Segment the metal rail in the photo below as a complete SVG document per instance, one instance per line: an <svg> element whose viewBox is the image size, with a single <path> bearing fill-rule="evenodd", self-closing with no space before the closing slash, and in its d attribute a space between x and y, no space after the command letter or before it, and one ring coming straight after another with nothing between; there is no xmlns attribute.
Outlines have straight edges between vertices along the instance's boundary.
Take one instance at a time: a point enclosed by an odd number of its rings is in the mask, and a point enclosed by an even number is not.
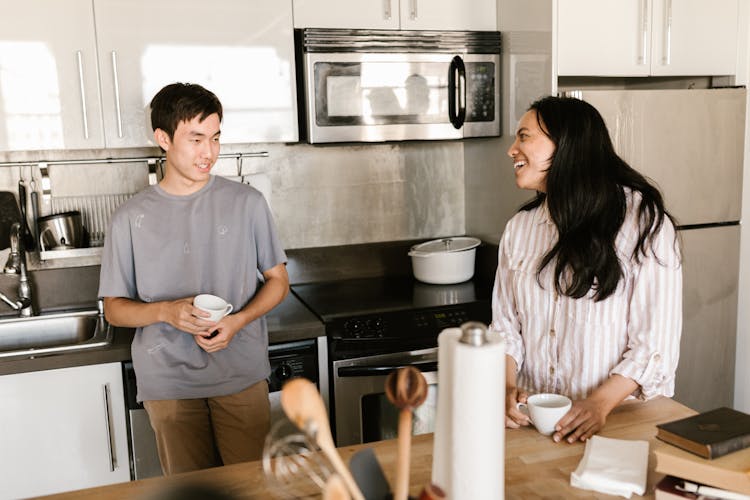
<svg viewBox="0 0 750 500"><path fill-rule="evenodd" d="M137 162L158 163L164 161L164 156L158 157L142 157L120 158L93 159L81 160L44 160L32 161L10 162L0 162L0 167L12 167L35 166L40 164L53 165L88 164L124 163ZM217 157L220 159L232 158L237 159L249 158L268 157L269 153L266 151L242 153L229 153L221 154Z"/></svg>

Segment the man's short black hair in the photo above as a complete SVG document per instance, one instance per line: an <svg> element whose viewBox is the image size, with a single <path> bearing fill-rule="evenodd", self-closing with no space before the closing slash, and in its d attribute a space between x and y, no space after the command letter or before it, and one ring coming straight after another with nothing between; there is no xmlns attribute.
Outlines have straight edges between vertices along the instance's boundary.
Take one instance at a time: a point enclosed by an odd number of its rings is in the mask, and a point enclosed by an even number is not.
<svg viewBox="0 0 750 500"><path fill-rule="evenodd" d="M210 115L216 113L221 121L223 116L223 109L221 103L214 93L197 84L183 83L173 83L162 88L153 98L150 104L151 112L151 125L153 130L160 129L166 132L171 140L179 123L183 121L190 121L196 117L202 121Z"/></svg>

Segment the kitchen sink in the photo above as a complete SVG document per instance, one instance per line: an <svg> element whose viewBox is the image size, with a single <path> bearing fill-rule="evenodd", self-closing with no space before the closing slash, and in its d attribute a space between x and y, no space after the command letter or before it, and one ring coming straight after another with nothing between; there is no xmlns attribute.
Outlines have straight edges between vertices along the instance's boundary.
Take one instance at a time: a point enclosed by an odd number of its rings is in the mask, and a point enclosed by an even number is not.
<svg viewBox="0 0 750 500"><path fill-rule="evenodd" d="M0 359L31 357L91 349L105 346L112 343L112 329L101 314L96 310L88 310L64 313L43 315L25 318L0 319Z"/></svg>

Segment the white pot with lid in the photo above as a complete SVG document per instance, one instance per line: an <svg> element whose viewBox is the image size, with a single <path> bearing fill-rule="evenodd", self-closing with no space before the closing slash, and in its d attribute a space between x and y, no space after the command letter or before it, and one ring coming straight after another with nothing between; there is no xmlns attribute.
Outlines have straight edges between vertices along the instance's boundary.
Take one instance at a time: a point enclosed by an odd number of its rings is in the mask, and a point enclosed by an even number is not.
<svg viewBox="0 0 750 500"><path fill-rule="evenodd" d="M449 284L465 282L474 276L476 248L482 243L479 239L472 237L454 237L452 238L443 238L429 241L413 246L408 254L411 258L414 277L420 281L433 284Z"/></svg>

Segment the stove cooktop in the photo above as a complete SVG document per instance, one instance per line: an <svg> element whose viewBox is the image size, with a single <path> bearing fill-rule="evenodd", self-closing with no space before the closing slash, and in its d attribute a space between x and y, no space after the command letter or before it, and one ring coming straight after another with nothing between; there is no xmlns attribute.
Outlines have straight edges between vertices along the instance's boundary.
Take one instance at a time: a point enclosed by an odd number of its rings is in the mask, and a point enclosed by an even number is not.
<svg viewBox="0 0 750 500"><path fill-rule="evenodd" d="M493 284L491 279L476 277L468 282L446 285L437 285L422 283L410 277L375 277L296 285L292 285L292 291L315 313L325 322L341 318L401 311L425 309L434 309L447 306L480 302L489 302Z"/></svg>

